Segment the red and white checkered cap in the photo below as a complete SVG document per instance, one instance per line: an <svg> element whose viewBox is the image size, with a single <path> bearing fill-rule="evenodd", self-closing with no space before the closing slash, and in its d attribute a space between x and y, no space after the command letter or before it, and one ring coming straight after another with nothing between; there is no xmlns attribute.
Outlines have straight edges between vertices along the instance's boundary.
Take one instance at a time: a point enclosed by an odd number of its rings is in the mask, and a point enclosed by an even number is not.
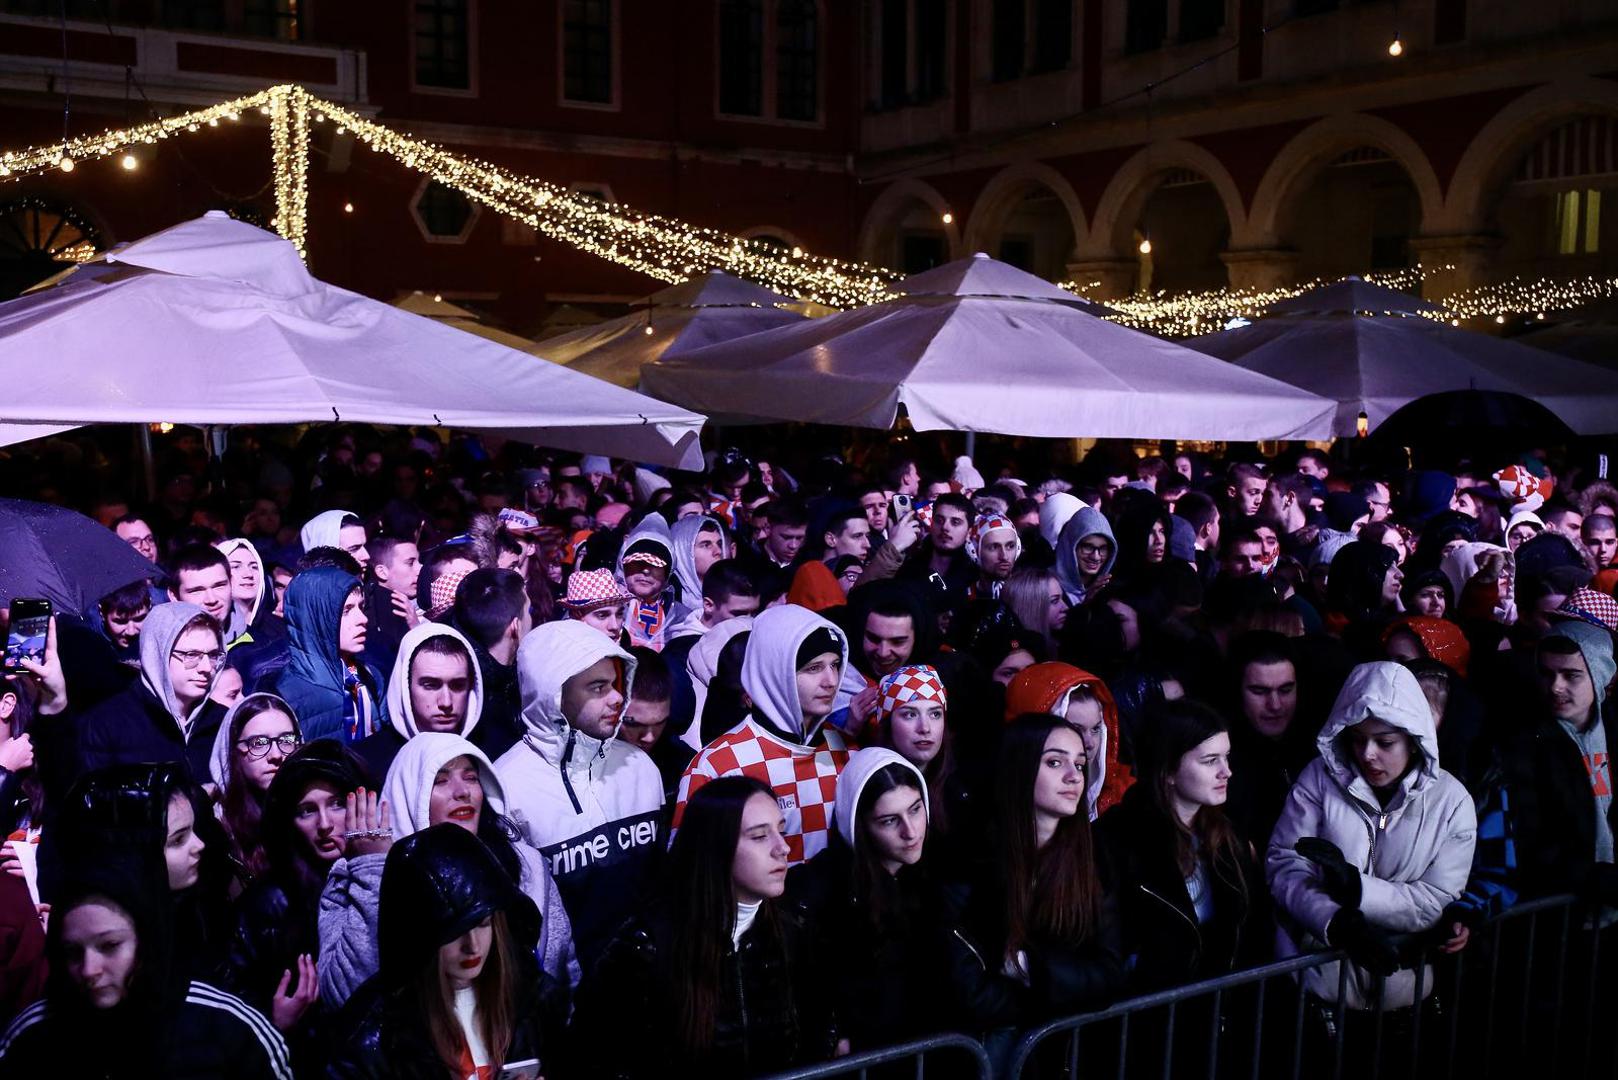
<svg viewBox="0 0 1618 1080"><path fill-rule="evenodd" d="M622 562L626 568L633 563L644 563L660 569L667 569L668 563L663 558L643 551L631 553L623 557Z"/></svg>
<svg viewBox="0 0 1618 1080"><path fill-rule="evenodd" d="M606 569L576 571L569 577L566 596L560 603L572 612L582 612L609 605L626 603L634 597L619 584L612 572Z"/></svg>
<svg viewBox="0 0 1618 1080"><path fill-rule="evenodd" d="M1557 613L1599 626L1609 631L1618 632L1618 599L1588 587L1581 587L1571 593Z"/></svg>
<svg viewBox="0 0 1618 1080"><path fill-rule="evenodd" d="M886 720L899 706L918 700L936 701L947 709L947 692L936 669L928 665L912 665L902 667L880 680L877 707L879 720Z"/></svg>
<svg viewBox="0 0 1618 1080"><path fill-rule="evenodd" d="M472 570L464 569L449 572L435 579L431 585L429 598L430 606L427 613L430 619L436 620L453 606L459 585Z"/></svg>
<svg viewBox="0 0 1618 1080"><path fill-rule="evenodd" d="M1004 531L1017 532L1016 526L1007 516L996 514L981 515L975 520L969 531L967 543L967 550L974 562L978 561L978 554L982 540L991 532Z"/></svg>

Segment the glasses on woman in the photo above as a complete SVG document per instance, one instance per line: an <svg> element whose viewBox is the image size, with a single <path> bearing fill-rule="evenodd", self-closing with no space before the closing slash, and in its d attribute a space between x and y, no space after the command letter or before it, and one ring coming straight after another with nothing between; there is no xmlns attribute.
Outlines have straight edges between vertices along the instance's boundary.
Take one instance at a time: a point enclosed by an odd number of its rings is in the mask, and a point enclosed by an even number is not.
<svg viewBox="0 0 1618 1080"><path fill-rule="evenodd" d="M265 757L273 744L283 755L289 755L298 749L302 741L298 734L289 732L278 736L257 736L237 741L236 745L249 758L257 759Z"/></svg>
<svg viewBox="0 0 1618 1080"><path fill-rule="evenodd" d="M205 662L211 667L217 668L225 661L226 653L222 650L205 651L195 650L176 650L171 651L171 657L180 660L183 666L188 670L195 669Z"/></svg>

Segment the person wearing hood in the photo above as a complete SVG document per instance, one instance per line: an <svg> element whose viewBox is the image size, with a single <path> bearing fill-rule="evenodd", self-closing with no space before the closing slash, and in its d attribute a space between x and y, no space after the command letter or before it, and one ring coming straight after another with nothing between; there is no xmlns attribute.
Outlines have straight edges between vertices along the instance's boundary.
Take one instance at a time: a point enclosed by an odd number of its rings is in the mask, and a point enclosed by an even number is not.
<svg viewBox="0 0 1618 1080"><path fill-rule="evenodd" d="M1508 625L1516 621L1517 613L1514 595L1515 559L1507 549L1499 545L1480 542L1468 542L1454 548L1444 556L1440 567L1449 580L1456 602L1455 618L1497 622Z"/></svg>
<svg viewBox="0 0 1618 1080"><path fill-rule="evenodd" d="M1074 513L1063 528L1057 540L1055 571L1070 605L1076 605L1093 600L1107 585L1118 557L1118 546L1110 523L1100 511L1092 507L1083 507Z"/></svg>
<svg viewBox="0 0 1618 1080"><path fill-rule="evenodd" d="M84 858L69 866L55 898L47 938L50 973L45 996L15 1016L0 1039L0 1074L8 1076L85 1076L241 1077L245 1080L293 1080L290 1056L284 1040L263 1015L238 998L207 982L189 978L175 963L175 949L161 882L163 869L156 856L127 850Z"/></svg>
<svg viewBox="0 0 1618 1080"><path fill-rule="evenodd" d="M695 700L693 720L679 737L694 753L738 725L745 717L748 709L739 676L755 616L748 615L726 620L704 634L689 653L686 669L691 681Z"/></svg>
<svg viewBox="0 0 1618 1080"><path fill-rule="evenodd" d="M1434 718L1415 676L1399 664L1383 661L1361 664L1350 673L1316 742L1320 756L1305 769L1291 793L1267 848L1266 873L1278 913L1277 959L1286 959L1324 946L1345 949L1350 959L1341 1002L1354 1011L1377 1008L1375 977L1383 976L1380 1009L1396 1010L1422 1002L1433 989L1435 978L1427 971L1418 987L1416 973L1403 970L1390 935L1428 931L1439 923L1447 907L1460 899L1471 870L1478 829L1473 800L1459 780L1441 767ZM1304 993L1331 1008L1339 1002L1339 964L1333 962L1302 973Z"/></svg>
<svg viewBox="0 0 1618 1080"><path fill-rule="evenodd" d="M706 684L699 689L690 670L690 661L703 637L716 627L730 620L751 616L759 610L761 601L758 587L741 563L735 560L723 560L711 566L703 581L701 605L669 630L669 641L662 653L668 664L671 680L670 723L674 737L680 738L688 731L699 730ZM700 749L700 745L691 745L692 750ZM697 741L694 733L690 742Z"/></svg>
<svg viewBox="0 0 1618 1080"><path fill-rule="evenodd" d="M685 517L675 522L670 528L670 548L672 555L672 578L675 588L674 601L679 613L673 621L678 622L691 612L702 610L703 585L709 570L717 562L731 558L735 554L721 520L711 515L702 514Z"/></svg>
<svg viewBox="0 0 1618 1080"><path fill-rule="evenodd" d="M848 657L847 639L832 623L801 607L786 605L768 609L754 618L742 665L741 682L753 706L742 722L704 747L685 772L672 824L678 831L686 804L707 782L737 773L759 780L776 792L785 814L789 861L794 865L814 856L827 845L837 777L849 757L842 734L826 722L836 708Z"/></svg>
<svg viewBox="0 0 1618 1080"><path fill-rule="evenodd" d="M1014 677L1007 687L1005 719L1008 723L1027 713L1042 713L1062 718L1083 736L1086 751L1085 792L1088 819L1092 821L1116 803L1136 780L1131 770L1118 759L1120 740L1116 705L1105 682L1095 675L1066 663L1050 661L1031 665Z"/></svg>
<svg viewBox="0 0 1618 1080"><path fill-rule="evenodd" d="M457 588L453 601L453 613L449 620L472 646L477 667L476 679L482 695L478 742L495 760L521 738L525 728L521 717L522 703L516 662L519 644L534 626L523 578L513 570L484 568L468 573Z"/></svg>
<svg viewBox="0 0 1618 1080"><path fill-rule="evenodd" d="M337 1020L336 1056L326 1075L344 1078L410 1078L540 1076L556 1052L533 956L541 919L533 903L512 882L488 848L462 826L447 823L429 827L396 843L386 857L378 922L378 973L359 989Z"/></svg>
<svg viewBox="0 0 1618 1080"><path fill-rule="evenodd" d="M632 690L636 666L633 656L593 628L572 620L544 624L524 638L516 658L526 731L522 739L495 762L495 772L508 798L508 811L522 838L546 859L572 920L576 952L586 970L612 931L627 917L654 871L662 844L663 783L655 763L643 751L616 737Z"/></svg>
<svg viewBox="0 0 1618 1080"><path fill-rule="evenodd" d="M219 818L231 840L233 855L251 878L259 875L269 867L262 841L262 817L269 787L280 768L303 742L292 707L274 694L258 693L244 696L224 715L214 742L209 775L219 796Z"/></svg>
<svg viewBox="0 0 1618 1080"><path fill-rule="evenodd" d="M334 567L320 567L297 574L287 588L283 605L287 622L289 649L287 663L272 689L290 705L299 718L306 739L337 738L350 745L378 731L387 721L382 674L362 659L368 631L361 584L354 576Z"/></svg>
<svg viewBox="0 0 1618 1080"><path fill-rule="evenodd" d="M1046 496L1040 505L1039 534L1053 552L1058 548L1060 536L1067 523L1079 511L1086 508L1088 504L1067 492L1054 492Z"/></svg>
<svg viewBox="0 0 1618 1080"><path fill-rule="evenodd" d="M215 545L225 557L229 568L231 604L225 630L226 649L259 641L266 641L284 635L284 627L275 626L273 585L262 559L252 543L244 538L232 538Z"/></svg>
<svg viewBox="0 0 1618 1080"><path fill-rule="evenodd" d="M334 509L322 512L305 523L300 530L300 541L305 554L322 547L331 547L345 552L358 562L362 573L370 562L370 554L366 547L367 539L366 530L360 518L352 512Z"/></svg>
<svg viewBox="0 0 1618 1080"><path fill-rule="evenodd" d="M755 778L732 775L705 785L689 802L687 824L673 839L663 893L623 925L581 987L572 1030L574 1051L567 1075L634 1080L671 1076L713 1077L728 1080L773 1073L822 1060L832 1055L830 1001L814 941L797 907L782 900L788 869L786 822L774 792Z"/></svg>
<svg viewBox="0 0 1618 1080"><path fill-rule="evenodd" d="M927 783L914 764L894 750L874 746L853 753L839 778L833 820L836 830L826 850L788 873L786 898L802 910L819 943L817 953L841 958L830 973L833 1020L838 1035L855 1053L923 1036L939 1029L943 1021L932 1004L945 973L937 954L939 895L925 867L931 805Z"/></svg>
<svg viewBox="0 0 1618 1080"><path fill-rule="evenodd" d="M481 840L514 884L533 902L542 919L535 955L557 1001L579 980L570 922L543 856L521 840L506 815L506 799L493 765L478 747L456 734L428 731L412 739L395 758L382 792L394 836L381 838L378 851L335 864L320 900L320 968L323 997L341 1002L377 971L378 911L385 856L393 842L445 822L461 826Z"/></svg>
<svg viewBox="0 0 1618 1080"><path fill-rule="evenodd" d="M1545 523L1533 510L1519 509L1508 520L1504 534L1508 549L1515 553L1521 544L1545 531Z"/></svg>
<svg viewBox="0 0 1618 1080"><path fill-rule="evenodd" d="M373 777L385 777L395 757L408 741L423 732L445 732L462 736L488 751L478 736L483 696L471 643L456 629L445 624L425 622L405 633L387 687L387 726L353 746ZM500 746L499 753L510 747Z"/></svg>
<svg viewBox="0 0 1618 1080"><path fill-rule="evenodd" d="M226 709L207 695L225 654L219 624L199 607L186 603L172 602L158 606L147 616L140 639L141 679L80 716L76 725L74 762L78 775L121 763L185 762L196 778L207 777L213 742Z"/></svg>
<svg viewBox="0 0 1618 1080"><path fill-rule="evenodd" d="M676 612L675 585L671 584L671 570L673 563L673 540L669 527L660 515L650 512L625 537L617 562L617 576L634 598L627 606L626 623L630 643L660 651L667 639L667 629L683 617L685 609Z"/></svg>
<svg viewBox="0 0 1618 1080"><path fill-rule="evenodd" d="M1110 857L1126 947L1132 957L1131 984L1143 993L1227 974L1242 961L1258 961L1267 955L1264 881L1254 847L1236 832L1223 812L1232 773L1230 736L1224 721L1210 707L1182 699L1153 709L1138 754L1140 779L1098 823L1097 838Z"/></svg>

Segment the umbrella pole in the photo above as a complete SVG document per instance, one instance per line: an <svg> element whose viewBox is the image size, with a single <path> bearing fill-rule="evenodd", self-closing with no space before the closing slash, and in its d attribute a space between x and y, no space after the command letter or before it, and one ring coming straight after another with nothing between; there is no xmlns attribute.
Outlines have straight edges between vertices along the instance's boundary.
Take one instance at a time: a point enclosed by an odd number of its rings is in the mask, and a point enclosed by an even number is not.
<svg viewBox="0 0 1618 1080"><path fill-rule="evenodd" d="M156 492L154 459L149 426L144 423L135 425L141 476L147 501L155 500Z"/></svg>
<svg viewBox="0 0 1618 1080"><path fill-rule="evenodd" d="M976 452L976 431L967 431L965 434L965 455L975 460Z"/></svg>

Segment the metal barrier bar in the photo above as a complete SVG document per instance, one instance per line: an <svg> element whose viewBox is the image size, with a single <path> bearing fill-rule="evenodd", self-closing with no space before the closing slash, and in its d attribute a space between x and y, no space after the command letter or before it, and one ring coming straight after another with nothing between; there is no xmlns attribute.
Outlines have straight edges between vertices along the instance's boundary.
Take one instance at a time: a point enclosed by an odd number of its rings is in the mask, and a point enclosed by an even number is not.
<svg viewBox="0 0 1618 1080"><path fill-rule="evenodd" d="M946 1034L846 1056L815 1065L771 1075L767 1080L818 1080L835 1077L857 1076L864 1080L869 1069L914 1060L916 1080L925 1080L925 1060L928 1055L944 1053L958 1060L952 1064L966 1064L958 1059L963 1057L970 1062L977 1080L991 1080L991 1068L987 1054L979 1041L963 1034ZM950 1076L964 1075L951 1070Z"/></svg>

